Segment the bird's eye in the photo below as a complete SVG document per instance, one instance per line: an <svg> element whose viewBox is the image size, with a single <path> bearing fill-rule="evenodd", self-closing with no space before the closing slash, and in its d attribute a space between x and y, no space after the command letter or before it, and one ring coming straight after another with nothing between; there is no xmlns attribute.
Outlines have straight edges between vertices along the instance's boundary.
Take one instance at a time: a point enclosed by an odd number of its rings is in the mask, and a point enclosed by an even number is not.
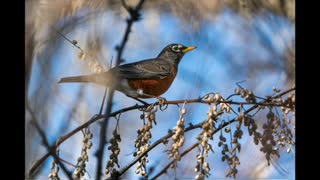
<svg viewBox="0 0 320 180"><path fill-rule="evenodd" d="M180 50L178 46L176 45L172 47L172 51L177 52L181 51Z"/></svg>

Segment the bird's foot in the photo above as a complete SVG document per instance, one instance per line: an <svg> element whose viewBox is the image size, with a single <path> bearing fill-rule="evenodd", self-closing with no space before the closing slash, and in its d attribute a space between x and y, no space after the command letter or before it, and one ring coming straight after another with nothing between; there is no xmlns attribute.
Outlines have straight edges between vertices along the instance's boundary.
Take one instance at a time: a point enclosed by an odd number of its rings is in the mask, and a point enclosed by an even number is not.
<svg viewBox="0 0 320 180"><path fill-rule="evenodd" d="M166 109L167 109L168 106L167 101L165 98L161 97L155 97L158 99L158 103L161 111L162 111Z"/></svg>
<svg viewBox="0 0 320 180"><path fill-rule="evenodd" d="M158 99L159 103L159 105L163 105L166 104L167 100L165 98L161 97L155 97Z"/></svg>

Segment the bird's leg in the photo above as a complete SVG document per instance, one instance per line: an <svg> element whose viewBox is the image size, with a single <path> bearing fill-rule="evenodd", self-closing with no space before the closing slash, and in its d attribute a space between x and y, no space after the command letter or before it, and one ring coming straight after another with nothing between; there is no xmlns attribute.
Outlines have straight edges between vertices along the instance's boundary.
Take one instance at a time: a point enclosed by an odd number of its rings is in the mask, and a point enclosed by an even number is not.
<svg viewBox="0 0 320 180"><path fill-rule="evenodd" d="M140 99L136 98L132 96L126 95L129 97L138 101L144 105L147 105L145 106L150 105L148 103Z"/></svg>
<svg viewBox="0 0 320 180"><path fill-rule="evenodd" d="M153 98L154 98L158 99L158 103L160 106L160 107L164 105L164 103L165 105L167 100L165 98L161 97L148 94L144 93L142 89L138 89L137 92L139 95L146 96ZM166 109L167 106L166 105L164 109Z"/></svg>
<svg viewBox="0 0 320 180"><path fill-rule="evenodd" d="M106 87L104 94L101 105L99 113L99 117L100 115L101 117L103 108L105 101L107 92L107 88Z"/></svg>

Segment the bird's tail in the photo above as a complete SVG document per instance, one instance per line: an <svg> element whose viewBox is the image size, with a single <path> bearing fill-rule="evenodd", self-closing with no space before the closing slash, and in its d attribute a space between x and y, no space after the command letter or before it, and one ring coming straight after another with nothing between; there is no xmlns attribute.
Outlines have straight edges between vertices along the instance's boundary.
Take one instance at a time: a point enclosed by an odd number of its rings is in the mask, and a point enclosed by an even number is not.
<svg viewBox="0 0 320 180"><path fill-rule="evenodd" d="M57 83L94 83L106 86L108 85L108 83L110 80L107 73L102 73L100 74L96 74L81 76L66 77L59 79L61 80Z"/></svg>

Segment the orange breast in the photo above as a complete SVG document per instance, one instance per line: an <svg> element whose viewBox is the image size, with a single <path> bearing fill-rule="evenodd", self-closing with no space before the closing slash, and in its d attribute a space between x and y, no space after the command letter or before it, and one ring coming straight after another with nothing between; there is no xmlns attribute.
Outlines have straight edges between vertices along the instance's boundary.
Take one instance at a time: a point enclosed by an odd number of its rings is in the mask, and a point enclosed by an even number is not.
<svg viewBox="0 0 320 180"><path fill-rule="evenodd" d="M159 96L163 94L168 90L172 83L176 75L176 69L174 68L172 68L170 75L167 77L162 79L150 80L129 80L128 82L131 87L137 90L140 89L146 94L159 97ZM137 98L151 98L153 97L145 96L140 96Z"/></svg>

